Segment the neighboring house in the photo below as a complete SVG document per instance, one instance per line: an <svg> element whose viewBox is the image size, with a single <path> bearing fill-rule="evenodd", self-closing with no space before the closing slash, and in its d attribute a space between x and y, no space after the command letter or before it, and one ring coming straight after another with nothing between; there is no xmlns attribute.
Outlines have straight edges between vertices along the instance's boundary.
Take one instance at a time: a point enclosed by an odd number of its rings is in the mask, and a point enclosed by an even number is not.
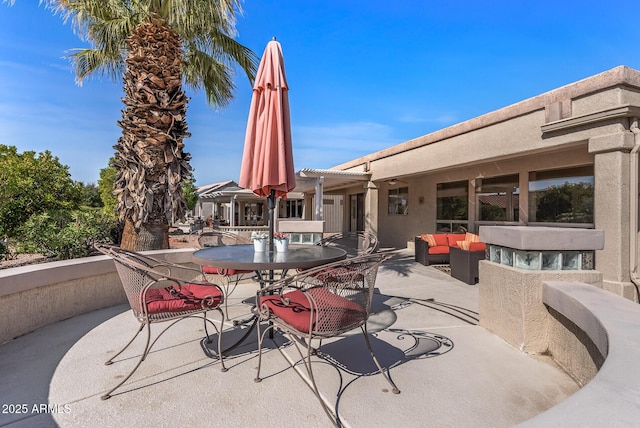
<svg viewBox="0 0 640 428"><path fill-rule="evenodd" d="M482 225L538 225L603 229L605 236L605 248L596 252L596 269L604 274L604 288L629 298L635 298L635 288L631 281L638 264L638 189L640 138L640 71L621 66L602 73L452 126L342 164L328 170L303 170L297 174L301 180L295 190L305 192L305 206L312 207L313 193L342 196L344 215L343 230L370 229L378 235L381 246L405 247L418 234L446 230L462 230L477 231ZM305 218L312 219L321 208L305 210Z"/></svg>
<svg viewBox="0 0 640 428"><path fill-rule="evenodd" d="M242 188L233 180L228 180L198 187L197 192L199 197L193 215L206 221L211 220L217 225L226 226L259 226L266 225L268 220L268 211L266 199L256 195L250 190ZM303 208L302 194L290 192L286 201L281 199L276 209L276 217L281 218L303 218Z"/></svg>

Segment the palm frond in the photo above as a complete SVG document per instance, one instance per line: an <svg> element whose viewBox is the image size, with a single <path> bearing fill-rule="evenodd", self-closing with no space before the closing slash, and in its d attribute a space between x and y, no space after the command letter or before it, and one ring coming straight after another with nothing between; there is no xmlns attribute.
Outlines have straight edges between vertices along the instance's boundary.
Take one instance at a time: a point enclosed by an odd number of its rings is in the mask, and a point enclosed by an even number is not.
<svg viewBox="0 0 640 428"><path fill-rule="evenodd" d="M215 28L232 36L236 35L235 25L236 25L236 15L242 15L242 2L238 0L163 0L161 13L171 26L176 28L181 35L189 33L194 34L201 34L206 33Z"/></svg>
<svg viewBox="0 0 640 428"><path fill-rule="evenodd" d="M183 70L185 81L188 86L194 89L199 90L204 89L207 98L207 102L211 105L220 107L228 105L236 88L233 82L233 70L227 65L218 61L206 53L197 49L194 45L189 47L188 52Z"/></svg>
<svg viewBox="0 0 640 428"><path fill-rule="evenodd" d="M253 83L257 69L259 64L260 58L248 48L239 43L234 39L221 32L214 31L203 36L193 39L193 45L198 50L206 53L217 60L227 64L237 63L242 68L251 84Z"/></svg>
<svg viewBox="0 0 640 428"><path fill-rule="evenodd" d="M73 53L67 56L71 59L76 72L76 80L79 85L85 78L94 73L100 76L106 76L115 81L121 77L125 69L125 64L122 58L107 57L105 50L93 49L72 49Z"/></svg>

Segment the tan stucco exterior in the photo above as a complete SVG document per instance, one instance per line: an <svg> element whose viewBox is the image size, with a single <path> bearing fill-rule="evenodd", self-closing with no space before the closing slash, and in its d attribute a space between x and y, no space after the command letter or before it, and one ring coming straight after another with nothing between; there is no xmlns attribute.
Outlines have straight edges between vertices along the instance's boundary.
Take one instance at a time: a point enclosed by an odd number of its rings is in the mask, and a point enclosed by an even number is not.
<svg viewBox="0 0 640 428"><path fill-rule="evenodd" d="M633 149L640 141L632 131L632 125L640 115L640 71L620 66L599 74L461 123L342 164L332 169L371 173L371 184L337 188L325 187L325 193L341 193L345 195L345 225L348 230L349 207L348 194L365 193L365 226L377 233L382 246L405 247L416 235L436 231L436 184L464 180L469 180L469 230L477 231L479 224L475 216L475 179L514 174L519 175L519 225L528 225L528 181L530 172L578 166L594 166L594 227L605 232L606 247L596 253L596 269L602 273L604 288L631 299L635 299L636 290L631 281L630 272L638 262L631 262L631 203L637 204L637 196L630 196L631 180L638 176L631 171ZM408 186L408 215L387 215L388 189ZM392 178L398 182L390 184Z"/></svg>

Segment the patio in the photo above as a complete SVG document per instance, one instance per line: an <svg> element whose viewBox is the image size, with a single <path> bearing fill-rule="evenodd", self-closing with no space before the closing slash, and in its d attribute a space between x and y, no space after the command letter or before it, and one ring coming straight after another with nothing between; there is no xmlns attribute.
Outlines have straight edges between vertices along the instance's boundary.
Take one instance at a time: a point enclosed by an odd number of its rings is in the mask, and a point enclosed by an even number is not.
<svg viewBox="0 0 640 428"><path fill-rule="evenodd" d="M142 343L123 354L123 360L107 367L102 363L129 339L137 325L126 305L117 305L51 324L0 346L0 403L26 405L27 413L4 412L0 416L0 426L24 427L117 426L210 426L218 421L228 426L329 426L329 422L313 393L302 378L306 373L302 367L291 368L284 358L298 360L293 346L272 347L264 354L262 383L253 383L257 358L255 339L239 348L226 360L229 371L221 374L218 359L209 358L202 343L202 322L189 319L168 331L131 380L108 401L100 401L100 396L132 363ZM578 390L576 383L549 359L527 356L478 325L478 288L459 281L434 268L414 263L412 251L402 250L380 268L377 281L376 314L370 321L371 331L379 330L372 343L382 364L391 368L390 374L402 392L398 395L392 394L383 378L374 369L360 335L345 337L334 343L326 342L322 348L333 360L318 360L315 367L320 390L346 426L359 427L388 426L422 426L511 427L554 406ZM241 285L230 298L230 317L245 317L250 307L243 300L254 295L256 284ZM223 338L228 344L241 331L233 330L230 322ZM50 405L40 413L32 411L41 404ZM276 335L275 341L281 345L285 339Z"/></svg>

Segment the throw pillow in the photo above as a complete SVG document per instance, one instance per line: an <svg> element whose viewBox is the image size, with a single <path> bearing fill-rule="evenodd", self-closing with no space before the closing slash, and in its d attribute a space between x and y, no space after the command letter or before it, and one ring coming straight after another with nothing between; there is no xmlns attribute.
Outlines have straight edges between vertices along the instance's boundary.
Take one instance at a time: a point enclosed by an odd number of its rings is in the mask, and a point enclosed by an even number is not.
<svg viewBox="0 0 640 428"><path fill-rule="evenodd" d="M465 241L469 243L472 242L480 242L479 235L467 232L465 236Z"/></svg>
<svg viewBox="0 0 640 428"><path fill-rule="evenodd" d="M458 241L457 244L458 244L458 248L463 249L461 250L469 251L470 245L470 243L466 241Z"/></svg>
<svg viewBox="0 0 640 428"><path fill-rule="evenodd" d="M437 246L437 244L435 238L432 234L423 234L422 236L421 234L421 239L427 242L430 247Z"/></svg>

